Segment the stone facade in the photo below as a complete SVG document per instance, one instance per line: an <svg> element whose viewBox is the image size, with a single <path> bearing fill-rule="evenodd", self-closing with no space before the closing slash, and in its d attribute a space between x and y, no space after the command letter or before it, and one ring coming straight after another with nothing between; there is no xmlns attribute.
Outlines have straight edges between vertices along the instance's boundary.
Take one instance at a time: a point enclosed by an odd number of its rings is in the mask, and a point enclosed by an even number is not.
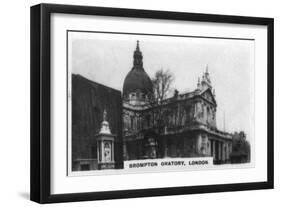
<svg viewBox="0 0 281 207"><path fill-rule="evenodd" d="M126 78L123 89L127 93L123 93L123 156L125 160L172 157L188 157L211 156L214 158L214 163L222 163L229 162L232 146L232 138L231 134L218 130L216 124L216 115L217 105L207 66L206 70L202 76L198 81L197 88L192 92L180 94L176 93L173 97L164 100L160 103L153 103L149 102L149 90L140 84L142 76L139 74L139 79L136 85L130 85L136 90L128 90L126 81L131 81ZM142 74L146 78L146 74L142 65L142 55L134 56L134 59L139 58L133 62L141 63L141 67L136 67L135 64L129 74L134 73ZM141 53L138 44L135 53Z"/></svg>
<svg viewBox="0 0 281 207"><path fill-rule="evenodd" d="M217 164L229 162L232 149L232 134L218 130L216 124L216 115L217 105L214 90L212 87L210 76L207 68L198 83L194 91L180 94L176 92L173 97L157 102L151 102L151 98L153 94L153 87L152 82L143 67L143 58L138 43L134 55L133 67L125 79L122 92L97 83L89 80L79 75L72 75L72 170L76 171L106 169L122 169L124 160L152 159L156 158L175 157L197 157L212 156ZM106 121L103 115L105 109L107 113ZM109 132L102 130L106 126Z"/></svg>

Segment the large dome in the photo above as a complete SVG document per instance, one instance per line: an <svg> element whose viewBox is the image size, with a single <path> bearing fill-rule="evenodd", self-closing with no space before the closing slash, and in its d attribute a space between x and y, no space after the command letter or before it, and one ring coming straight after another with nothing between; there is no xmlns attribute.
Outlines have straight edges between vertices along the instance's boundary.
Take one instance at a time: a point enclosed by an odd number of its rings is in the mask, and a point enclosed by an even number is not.
<svg viewBox="0 0 281 207"><path fill-rule="evenodd" d="M144 70L136 69L133 68L127 75L124 82L123 89L123 93L124 95L128 95L129 93L138 91L144 93L144 94L148 94L152 92L152 81Z"/></svg>
<svg viewBox="0 0 281 207"><path fill-rule="evenodd" d="M140 92L145 94L148 95L152 92L153 88L151 79L145 71L143 67L142 56L142 54L139 48L139 44L137 41L137 46L135 51L134 54L134 63L133 67L126 77L123 86L123 96L127 96L129 93L134 92Z"/></svg>

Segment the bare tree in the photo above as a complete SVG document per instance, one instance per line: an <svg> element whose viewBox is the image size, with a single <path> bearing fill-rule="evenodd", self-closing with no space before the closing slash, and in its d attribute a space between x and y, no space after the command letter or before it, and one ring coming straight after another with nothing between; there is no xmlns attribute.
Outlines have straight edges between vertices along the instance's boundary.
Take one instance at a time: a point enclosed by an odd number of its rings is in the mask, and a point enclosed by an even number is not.
<svg viewBox="0 0 281 207"><path fill-rule="evenodd" d="M171 87L174 80L174 76L169 70L165 70L165 71L161 68L160 70L156 71L154 76L152 80L153 86L153 93L150 97L149 103L150 103L152 109L151 114L152 122L152 126L154 129L155 133L159 134L163 131L165 118L165 110L163 106L164 102L165 99L168 98L169 92L171 91Z"/></svg>
<svg viewBox="0 0 281 207"><path fill-rule="evenodd" d="M164 71L162 67L160 70L156 71L156 72L153 79L152 80L153 86L153 90L155 101L160 102L160 103L166 98L167 98L169 91L170 93L171 87L171 86L174 80L174 76L168 69Z"/></svg>
<svg viewBox="0 0 281 207"><path fill-rule="evenodd" d="M164 133L167 120L167 108L163 105L165 105L165 99L169 98L170 93L172 89L171 87L173 83L174 79L174 75L167 69L168 70L163 70L163 68L162 68L155 72L153 79L152 77L153 90L149 96L149 99L150 109L147 115L149 117L148 121L151 132L155 135L155 139L158 150L157 151L157 157L162 156L166 153L160 150L161 148L160 144L162 143L163 145L163 140L160 140L160 135Z"/></svg>

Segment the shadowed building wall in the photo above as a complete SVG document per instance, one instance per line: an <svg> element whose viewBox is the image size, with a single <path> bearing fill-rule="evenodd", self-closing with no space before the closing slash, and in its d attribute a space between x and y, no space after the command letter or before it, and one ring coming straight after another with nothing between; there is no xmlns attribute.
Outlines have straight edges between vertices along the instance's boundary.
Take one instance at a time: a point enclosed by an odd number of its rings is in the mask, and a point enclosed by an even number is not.
<svg viewBox="0 0 281 207"><path fill-rule="evenodd" d="M93 170L97 169L97 143L95 135L99 133L103 119L103 113L105 109L107 112L107 120L109 123L111 132L116 135L114 146L115 168L123 168L122 135L122 107L121 92L103 85L91 81L79 75L72 75L72 171L89 170Z"/></svg>

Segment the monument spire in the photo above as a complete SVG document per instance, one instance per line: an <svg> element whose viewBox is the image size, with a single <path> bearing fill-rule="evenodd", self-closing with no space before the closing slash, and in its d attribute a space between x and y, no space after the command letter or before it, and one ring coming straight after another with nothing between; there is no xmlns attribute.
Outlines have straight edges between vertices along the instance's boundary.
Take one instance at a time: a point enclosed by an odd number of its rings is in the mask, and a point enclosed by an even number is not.
<svg viewBox="0 0 281 207"><path fill-rule="evenodd" d="M208 64L207 64L205 69L205 73L204 71L202 76L201 83L203 89L209 88L212 89L212 86L210 77Z"/></svg>
<svg viewBox="0 0 281 207"><path fill-rule="evenodd" d="M137 40L137 44L136 49L137 51L141 50L139 48L139 40Z"/></svg>
<svg viewBox="0 0 281 207"><path fill-rule="evenodd" d="M106 120L107 118L107 114L106 110L104 110L103 115L103 119L100 131L99 133L102 134L111 134L111 133L108 121Z"/></svg>
<svg viewBox="0 0 281 207"><path fill-rule="evenodd" d="M200 81L200 77L198 77L197 88L198 89L200 89L201 85Z"/></svg>
<svg viewBox="0 0 281 207"><path fill-rule="evenodd" d="M143 70L143 63L142 58L143 60L142 52L140 50L139 44L139 40L137 40L136 50L134 52L134 56L133 69L139 69Z"/></svg>
<svg viewBox="0 0 281 207"><path fill-rule="evenodd" d="M103 121L106 121L107 117L107 113L106 110L104 110L103 115Z"/></svg>

